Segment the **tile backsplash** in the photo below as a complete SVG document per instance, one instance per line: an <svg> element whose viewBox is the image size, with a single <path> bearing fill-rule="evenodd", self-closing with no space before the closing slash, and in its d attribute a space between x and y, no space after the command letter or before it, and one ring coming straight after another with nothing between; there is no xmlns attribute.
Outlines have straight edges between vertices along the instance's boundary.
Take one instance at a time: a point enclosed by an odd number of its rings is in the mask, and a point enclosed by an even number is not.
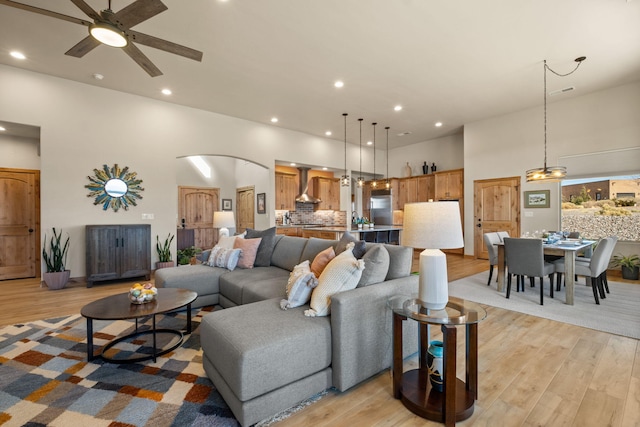
<svg viewBox="0 0 640 427"><path fill-rule="evenodd" d="M276 225L282 225L284 220L284 216L286 212L289 212L292 221L292 225L305 224L334 225L346 225L346 211L319 210L314 211L314 204L296 203L296 211L277 210L275 211L276 221Z"/></svg>

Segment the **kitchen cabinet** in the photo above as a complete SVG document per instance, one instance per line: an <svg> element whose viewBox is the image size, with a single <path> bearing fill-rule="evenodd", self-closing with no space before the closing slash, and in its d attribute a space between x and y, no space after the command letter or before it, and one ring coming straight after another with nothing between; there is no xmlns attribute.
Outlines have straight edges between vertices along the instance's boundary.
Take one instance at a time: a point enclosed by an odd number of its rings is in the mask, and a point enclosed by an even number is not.
<svg viewBox="0 0 640 427"><path fill-rule="evenodd" d="M97 281L132 278L144 276L146 280L150 280L151 254L150 224L140 224L138 225L87 225L85 230L86 248L86 267L87 287L92 287L93 283Z"/></svg>
<svg viewBox="0 0 640 427"><path fill-rule="evenodd" d="M320 203L316 204L316 210L340 210L340 180L337 178L333 178L316 176L311 179L311 192L314 197L321 199Z"/></svg>
<svg viewBox="0 0 640 427"><path fill-rule="evenodd" d="M292 211L295 210L295 198L297 195L296 175L282 172L275 172L275 208L278 210L288 210Z"/></svg>
<svg viewBox="0 0 640 427"><path fill-rule="evenodd" d="M445 171L434 174L435 178L435 198L438 200L459 200L463 198L463 169L459 169L457 170Z"/></svg>
<svg viewBox="0 0 640 427"><path fill-rule="evenodd" d="M300 227L277 227L276 230L276 234L284 235L289 236L302 237L302 228Z"/></svg>
<svg viewBox="0 0 640 427"><path fill-rule="evenodd" d="M434 188L434 174L399 179L398 192L398 202L397 209L404 209L405 203L425 202L435 197Z"/></svg>
<svg viewBox="0 0 640 427"><path fill-rule="evenodd" d="M307 238L311 237L330 240L338 240L338 233L334 231L326 231L314 230L302 229L302 237Z"/></svg>
<svg viewBox="0 0 640 427"><path fill-rule="evenodd" d="M362 188L362 212L360 216L366 218L370 218L371 196L371 181L365 181Z"/></svg>

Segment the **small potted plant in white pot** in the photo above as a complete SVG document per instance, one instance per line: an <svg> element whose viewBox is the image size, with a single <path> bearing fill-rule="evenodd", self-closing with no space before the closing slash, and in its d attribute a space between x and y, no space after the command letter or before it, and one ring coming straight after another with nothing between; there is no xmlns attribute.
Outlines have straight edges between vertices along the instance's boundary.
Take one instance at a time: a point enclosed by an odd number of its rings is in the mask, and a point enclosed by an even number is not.
<svg viewBox="0 0 640 427"><path fill-rule="evenodd" d="M174 262L171 255L171 248L170 246L175 236L169 233L166 239L161 243L158 236L156 236L157 240L156 248L159 260L156 264L156 269L166 268L170 267L174 267Z"/></svg>
<svg viewBox="0 0 640 427"><path fill-rule="evenodd" d="M55 228L53 228L53 235L48 243L45 233L44 245L42 253L44 261L46 265L46 271L43 275L43 279L47 286L51 290L56 290L64 288L68 281L70 276L70 271L65 268L70 239L68 235L63 244L62 239L62 232L57 233Z"/></svg>
<svg viewBox="0 0 640 427"><path fill-rule="evenodd" d="M622 271L622 278L629 280L638 280L640 275L639 271L640 263L640 259L638 255L635 254L631 255L615 255L612 259L612 266L620 266Z"/></svg>

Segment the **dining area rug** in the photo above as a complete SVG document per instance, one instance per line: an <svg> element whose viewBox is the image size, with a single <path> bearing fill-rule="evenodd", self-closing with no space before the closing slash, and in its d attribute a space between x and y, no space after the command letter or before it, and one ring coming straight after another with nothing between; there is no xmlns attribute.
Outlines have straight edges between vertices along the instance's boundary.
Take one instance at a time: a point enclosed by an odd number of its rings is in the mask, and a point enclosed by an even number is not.
<svg viewBox="0 0 640 427"><path fill-rule="evenodd" d="M549 280L545 277L544 286L544 305L539 305L540 291L538 278L535 287L531 288L528 280L525 280L525 292L516 292L513 285L509 300L506 296L506 284L504 292L497 292L495 279L487 287L488 271L449 283L449 295L488 305L587 328L637 339L640 339L640 284L622 283L608 280L610 293L596 306L591 286L585 286L584 276L575 284L574 305L565 304L565 289L555 291L553 300L549 295Z"/></svg>
<svg viewBox="0 0 640 427"><path fill-rule="evenodd" d="M202 426L235 427L240 425L203 370L199 328L202 316L213 310L206 308L192 310L193 331L177 349L152 361L124 364L108 363L99 358L87 363L86 342L86 319L79 314L0 328L0 426L90 426L94 427L163 426ZM135 321L94 321L94 346L98 348L117 337L135 330ZM186 324L186 311L156 316L157 328L183 329ZM116 350L128 356L148 353L150 349L144 339L135 339L117 345ZM320 395L304 402L297 407L262 422L257 426L266 426L319 399ZM151 322L148 318L139 330L149 329Z"/></svg>

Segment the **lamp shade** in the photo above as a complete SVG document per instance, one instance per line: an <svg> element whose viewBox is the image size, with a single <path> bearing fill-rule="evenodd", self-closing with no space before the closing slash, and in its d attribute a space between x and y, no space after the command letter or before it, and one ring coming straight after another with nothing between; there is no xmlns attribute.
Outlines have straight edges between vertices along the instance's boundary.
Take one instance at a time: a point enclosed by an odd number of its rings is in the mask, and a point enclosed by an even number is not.
<svg viewBox="0 0 640 427"><path fill-rule="evenodd" d="M213 228L235 228L235 220L233 211L215 211L213 219Z"/></svg>
<svg viewBox="0 0 640 427"><path fill-rule="evenodd" d="M427 202L406 204L404 208L403 231L402 245L422 249L449 249L460 248L464 246L459 205L457 201L447 201L443 202Z"/></svg>

